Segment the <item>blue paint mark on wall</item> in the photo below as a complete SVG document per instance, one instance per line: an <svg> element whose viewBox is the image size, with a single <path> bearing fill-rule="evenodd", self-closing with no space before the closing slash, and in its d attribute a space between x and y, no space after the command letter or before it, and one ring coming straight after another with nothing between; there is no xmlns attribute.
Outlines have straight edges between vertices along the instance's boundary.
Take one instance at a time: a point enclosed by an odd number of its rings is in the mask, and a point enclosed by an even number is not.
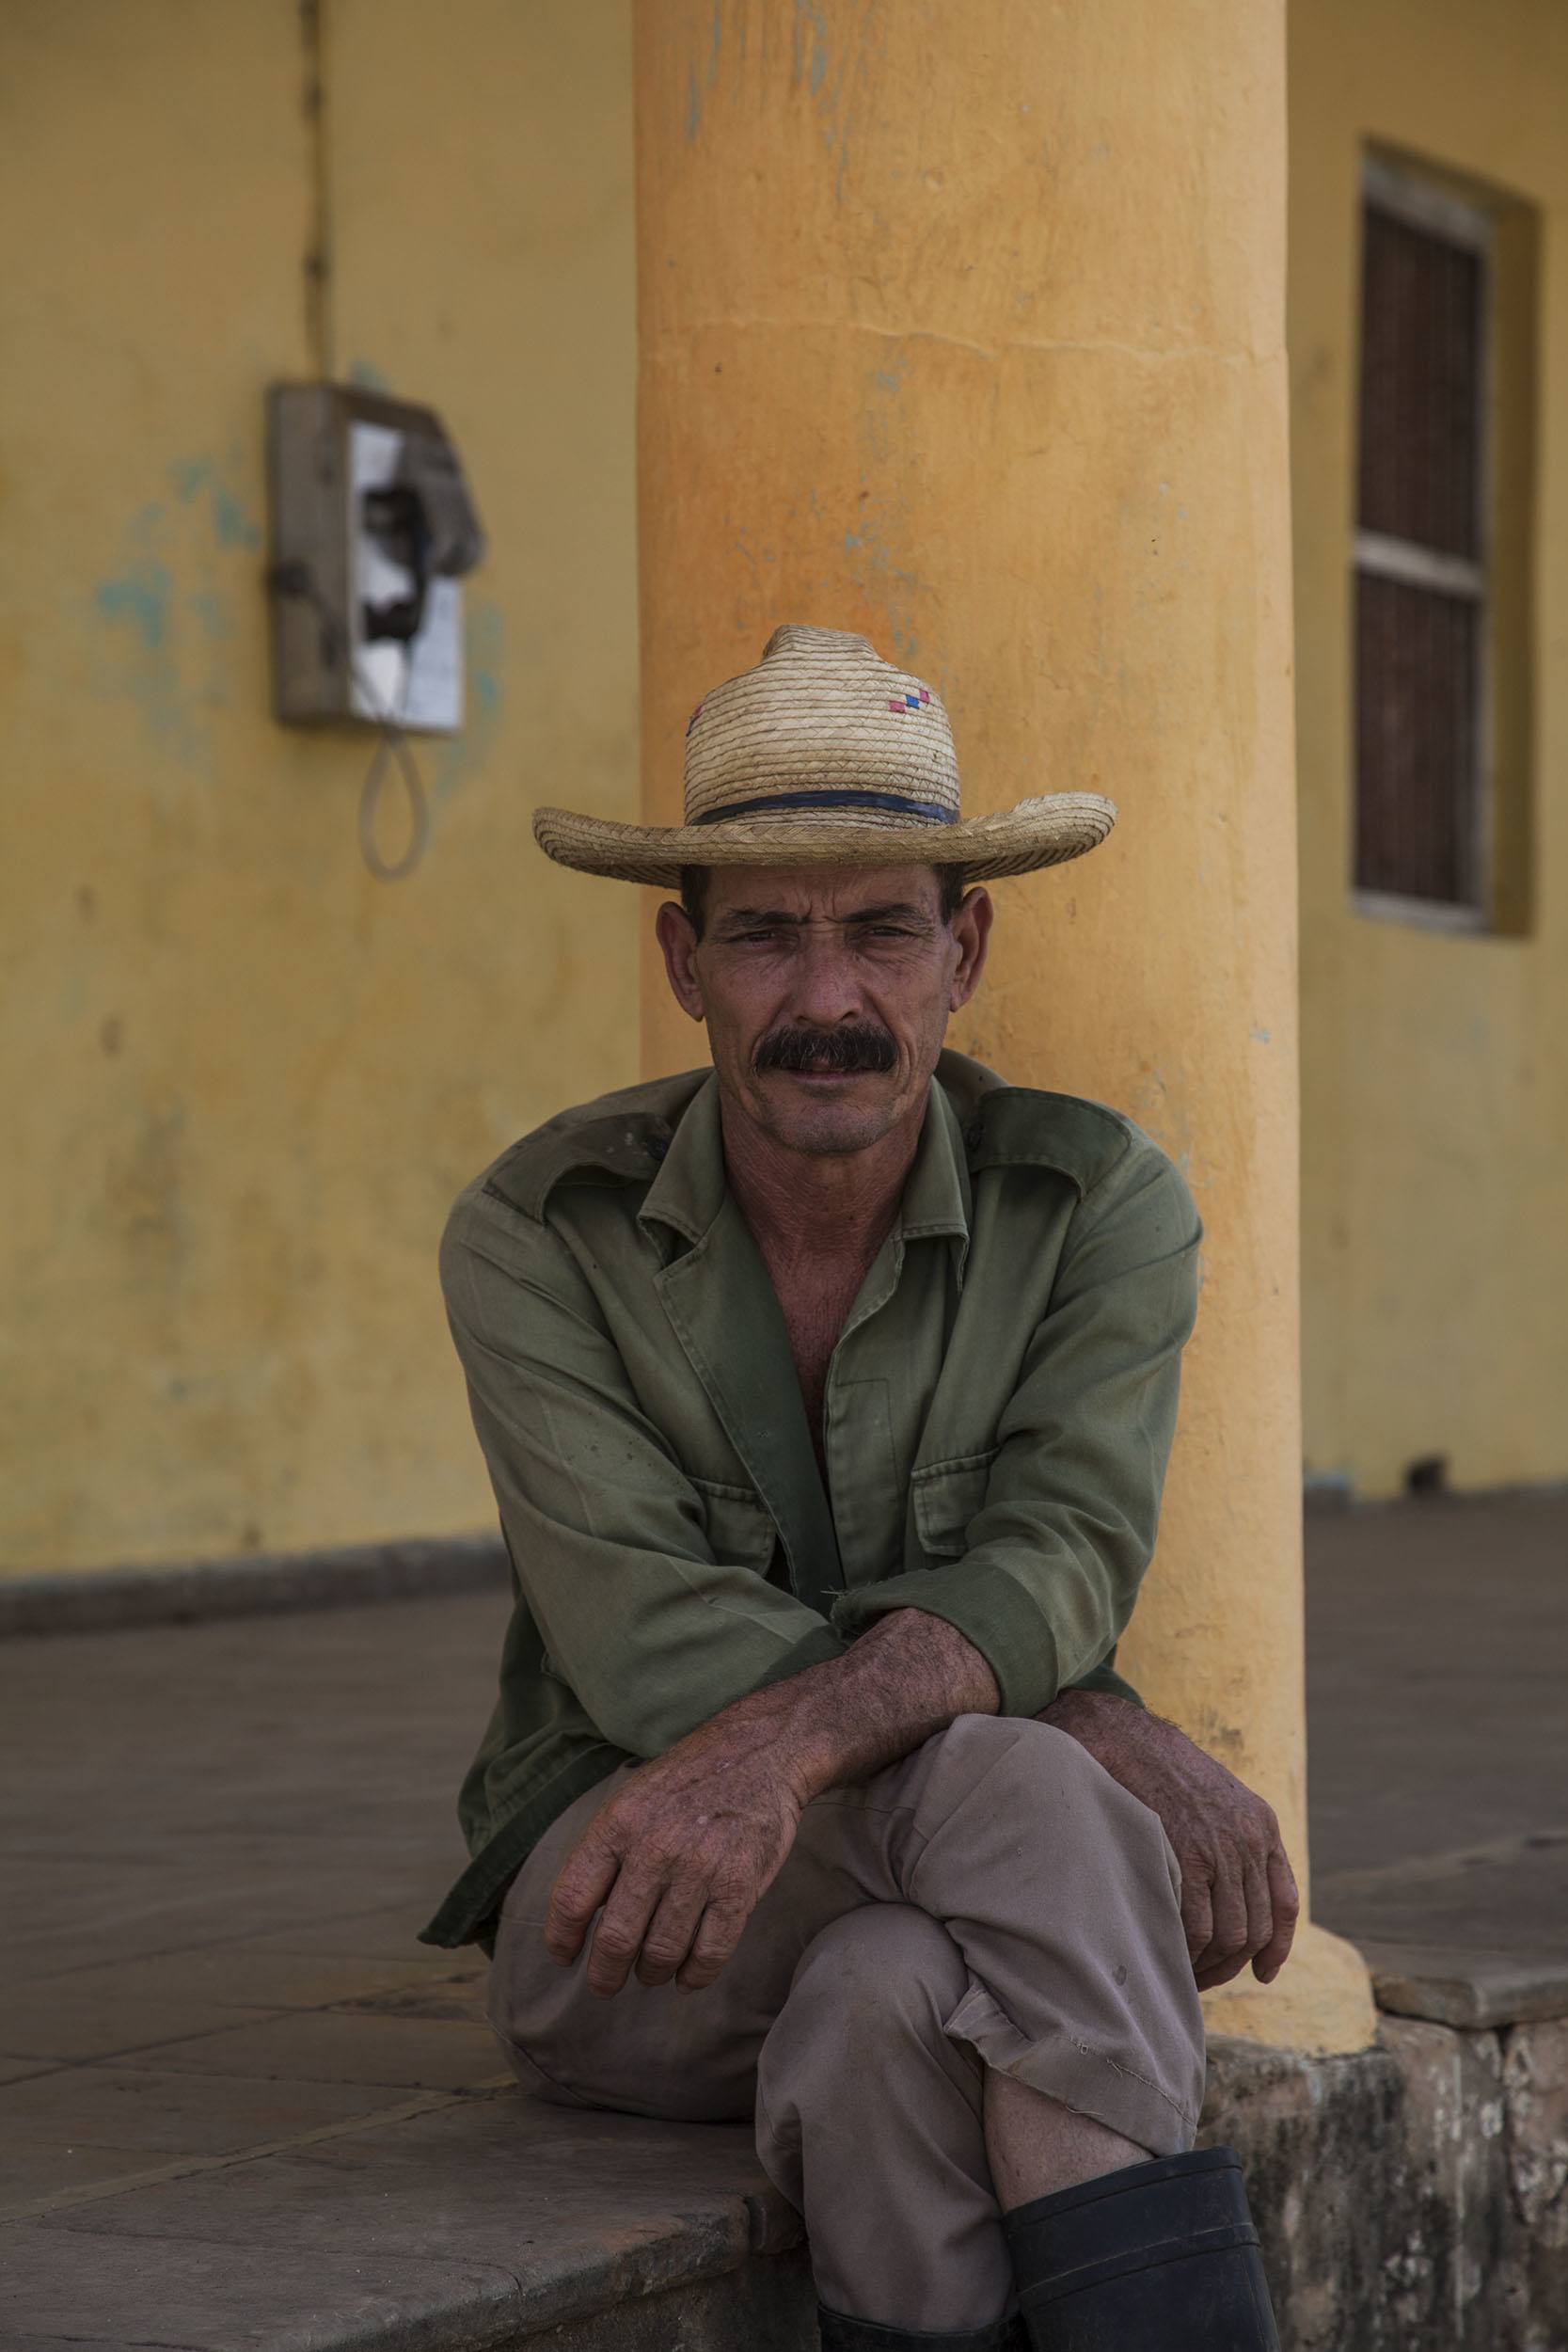
<svg viewBox="0 0 1568 2352"><path fill-rule="evenodd" d="M689 143L694 143L700 132L705 95L712 90L717 77L721 39L721 0L714 0L712 14L709 51L704 72L700 78L696 65L689 68L685 128Z"/></svg>
<svg viewBox="0 0 1568 2352"><path fill-rule="evenodd" d="M349 380L356 389L390 397L392 389L389 379L374 363L363 358L356 358L350 366Z"/></svg>
<svg viewBox="0 0 1568 2352"><path fill-rule="evenodd" d="M865 74L868 52L864 38L842 40L831 75L828 12L821 0L795 0L792 68L796 87L804 83L809 90L824 148L835 165L835 198L842 199L854 120L856 93L866 96Z"/></svg>
<svg viewBox="0 0 1568 2352"><path fill-rule="evenodd" d="M237 493L224 481L210 456L176 461L169 469L170 479L182 502L191 504L206 492L213 530L220 547L253 551L261 546L261 529L250 519Z"/></svg>
<svg viewBox="0 0 1568 2352"><path fill-rule="evenodd" d="M185 600L203 635L212 642L221 642L231 634L231 615L228 600L214 590L202 590L192 593Z"/></svg>
<svg viewBox="0 0 1568 2352"><path fill-rule="evenodd" d="M813 97L818 96L827 72L828 57L826 13L819 0L795 0L794 56L794 75L797 82L805 77Z"/></svg>
<svg viewBox="0 0 1568 2352"><path fill-rule="evenodd" d="M94 596L100 614L110 624L127 623L148 650L158 650L165 643L172 584L166 565L150 556L141 558L123 573L100 582Z"/></svg>
<svg viewBox="0 0 1568 2352"><path fill-rule="evenodd" d="M259 548L261 543L261 529L249 519L234 494L220 484L214 484L212 500L212 519L220 546L253 550Z"/></svg>
<svg viewBox="0 0 1568 2352"><path fill-rule="evenodd" d="M127 523L118 561L92 586L88 610L99 629L92 673L99 694L133 705L163 757L160 770L172 789L176 769L215 776L216 757L211 713L230 703L232 684L234 605L227 587L234 553L253 555L262 539L240 495L223 476L230 469L203 455L177 461L166 469L173 497L142 506Z"/></svg>
<svg viewBox="0 0 1568 2352"><path fill-rule="evenodd" d="M502 607L494 600L469 596L466 600L465 613L467 708L464 732L445 742L434 771L431 787L436 801L443 801L483 769L499 737L505 703L505 621Z"/></svg>

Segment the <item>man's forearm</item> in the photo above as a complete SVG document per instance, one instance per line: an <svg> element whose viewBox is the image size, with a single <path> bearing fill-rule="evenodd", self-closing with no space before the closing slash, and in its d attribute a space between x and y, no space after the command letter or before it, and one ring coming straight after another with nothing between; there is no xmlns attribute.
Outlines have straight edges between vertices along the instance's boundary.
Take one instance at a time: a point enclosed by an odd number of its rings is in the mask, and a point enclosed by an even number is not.
<svg viewBox="0 0 1568 2352"><path fill-rule="evenodd" d="M994 1676L977 1648L946 1621L911 1607L889 1613L853 1644L845 1657L812 1667L733 1703L690 1737L694 1742L771 1744L803 1804L829 1788L864 1778L906 1755L963 1713L997 1713L1000 1696Z"/></svg>
<svg viewBox="0 0 1568 2352"><path fill-rule="evenodd" d="M545 1931L546 1947L564 1964L576 1960L595 1912L603 1906L589 1963L589 1984L602 1995L618 1992L633 1966L644 1984L677 1981L689 1991L712 1982L726 1963L752 1909L789 1852L803 1806L827 1788L863 1778L909 1753L964 1713L998 1711L996 1680L979 1652L947 1622L908 1608L888 1614L844 1656L752 1692L715 1715L635 1772L589 1823L556 1880Z"/></svg>

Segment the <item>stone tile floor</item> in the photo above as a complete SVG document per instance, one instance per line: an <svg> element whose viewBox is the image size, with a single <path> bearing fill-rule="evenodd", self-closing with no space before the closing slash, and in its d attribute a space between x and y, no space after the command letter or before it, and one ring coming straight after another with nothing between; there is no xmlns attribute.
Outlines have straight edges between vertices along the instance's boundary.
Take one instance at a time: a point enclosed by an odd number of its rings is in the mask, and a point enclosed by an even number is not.
<svg viewBox="0 0 1568 2352"><path fill-rule="evenodd" d="M151 2298L162 2345L498 2342L601 2308L631 2281L717 2276L788 2230L737 2133L653 2131L619 2119L545 2117L514 2100L482 2016L478 1956L434 1953L412 1940L458 1862L451 1794L488 1703L504 1602L488 1593L352 1609L15 1642L0 1653L0 2344L148 2342L126 2313ZM1568 1663L1568 1501L1414 1505L1313 1518L1308 1527L1313 1831L1320 1916L1406 1965L1526 1963L1561 1974L1568 1947L1568 1748L1561 1695Z"/></svg>
<svg viewBox="0 0 1568 2352"><path fill-rule="evenodd" d="M5 1927L0 1967L0 2199L8 2205L320 2132L408 2101L499 2083L504 2069L482 2015L480 1956L435 1953L413 1940L454 1858L451 1798L484 1693L504 1606L489 1595L21 1642L0 1653L0 1712L8 1764L0 1796Z"/></svg>
<svg viewBox="0 0 1568 2352"><path fill-rule="evenodd" d="M1488 1500L1437 1499L1307 1519L1308 1776L1315 1914L1369 1952L1383 2006L1464 2026L1565 2013L1568 2002L1568 1495Z"/></svg>

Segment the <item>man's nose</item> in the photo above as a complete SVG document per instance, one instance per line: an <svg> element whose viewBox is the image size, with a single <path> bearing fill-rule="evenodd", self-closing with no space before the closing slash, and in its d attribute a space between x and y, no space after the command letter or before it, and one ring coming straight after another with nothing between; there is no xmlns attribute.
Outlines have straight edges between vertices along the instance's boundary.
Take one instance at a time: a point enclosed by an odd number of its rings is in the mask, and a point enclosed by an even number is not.
<svg viewBox="0 0 1568 2352"><path fill-rule="evenodd" d="M825 1027L864 1015L865 1006L853 955L847 942L835 931L807 932L802 940L790 989L790 1009L792 1017Z"/></svg>

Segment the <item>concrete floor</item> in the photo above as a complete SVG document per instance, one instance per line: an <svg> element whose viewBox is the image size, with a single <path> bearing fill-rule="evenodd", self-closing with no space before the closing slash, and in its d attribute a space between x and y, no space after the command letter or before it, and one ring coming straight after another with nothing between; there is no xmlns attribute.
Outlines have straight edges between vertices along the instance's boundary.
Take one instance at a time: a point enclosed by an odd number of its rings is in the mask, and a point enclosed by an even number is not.
<svg viewBox="0 0 1568 2352"><path fill-rule="evenodd" d="M1308 1778L1315 1913L1373 1955L1386 2005L1466 2026L1563 2012L1568 1955L1568 1497L1522 1497L1502 1501L1436 1500L1308 1518L1307 1536ZM1428 1992L1392 1991L1394 1977L1425 1979Z"/></svg>
<svg viewBox="0 0 1568 2352"><path fill-rule="evenodd" d="M349 2146L371 2126L411 2120L501 2094L497 2051L481 2021L477 1956L435 1954L412 1940L461 1861L451 1810L456 1782L488 1707L505 1602L488 1593L315 1613L16 1642L0 1651L0 2217L47 2223L68 2268L91 2231L131 2228L137 2197L156 2190L148 2230L169 2226L170 2197L214 2170ZM1308 1546L1312 1829L1319 1915L1360 1940L1530 1954L1561 1974L1568 1948L1568 1501L1412 1505L1311 1520ZM661 2158L662 2184L723 2236L743 2151L723 2153L729 2188L715 2187L716 2142L698 2134L689 2181ZM5 2344L118 2340L73 2308L69 2320L16 2319ZM126 2292L109 2262L106 2309ZM206 2250L225 2276L234 2249Z"/></svg>
<svg viewBox="0 0 1568 2352"><path fill-rule="evenodd" d="M1318 1868L1335 1872L1414 1860L1505 1837L1568 1827L1568 1495L1499 1501L1436 1500L1308 1517L1307 1581L1311 1832Z"/></svg>
<svg viewBox="0 0 1568 2352"><path fill-rule="evenodd" d="M451 1797L485 1696L505 1606L487 1596L13 1643L0 1653L0 1721L8 1763L0 1791L5 1928L0 1956L0 2202L27 2200L187 2155L215 2154L385 2107L396 2090L455 2090L499 2074L499 2055L473 2005L478 1955L436 1955L413 1942L456 1857Z"/></svg>

